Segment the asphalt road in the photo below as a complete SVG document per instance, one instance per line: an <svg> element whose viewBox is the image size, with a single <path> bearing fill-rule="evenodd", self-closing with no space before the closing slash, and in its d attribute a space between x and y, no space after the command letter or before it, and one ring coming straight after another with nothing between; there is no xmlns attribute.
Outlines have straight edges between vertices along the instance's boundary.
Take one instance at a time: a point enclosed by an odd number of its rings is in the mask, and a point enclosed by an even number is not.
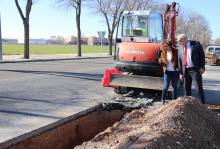
<svg viewBox="0 0 220 149"><path fill-rule="evenodd" d="M113 58L94 58L92 59L70 60L59 61L39 62L9 63L0 64L0 138L0 142L30 131L80 111L97 104L101 98L102 99L108 98L113 95L113 90L109 88L105 88L101 87L101 79L103 75L103 71L107 68L113 68Z"/></svg>
<svg viewBox="0 0 220 149"><path fill-rule="evenodd" d="M0 138L0 142L33 130L50 123L95 105L101 100L114 96L113 90L109 88L105 88L101 87L100 83L103 73L106 68L113 68L113 62L112 58L91 58L89 59L67 60L59 61L37 62L8 63L0 64ZM204 85L206 97L209 103L220 103L220 66L207 66L204 76Z"/></svg>
<svg viewBox="0 0 220 149"><path fill-rule="evenodd" d="M207 103L210 104L216 104L220 105L220 66L212 66L208 65L207 67L206 65L206 70L203 76L203 83L204 89L206 100Z"/></svg>

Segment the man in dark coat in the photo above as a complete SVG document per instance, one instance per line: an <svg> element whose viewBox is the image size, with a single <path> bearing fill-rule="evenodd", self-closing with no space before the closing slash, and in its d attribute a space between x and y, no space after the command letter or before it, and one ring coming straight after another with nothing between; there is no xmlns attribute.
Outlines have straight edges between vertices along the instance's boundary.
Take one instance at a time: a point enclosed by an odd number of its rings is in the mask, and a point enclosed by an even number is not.
<svg viewBox="0 0 220 149"><path fill-rule="evenodd" d="M205 71L205 58L204 51L201 45L198 41L189 41L186 35L184 34L180 34L177 39L179 44L178 55L178 62L180 74L180 78L183 82L184 79L185 91L187 96L191 96L191 91L192 81L196 82L195 83L195 88L197 92L197 94L202 103L205 104L205 99L202 81L202 75Z"/></svg>

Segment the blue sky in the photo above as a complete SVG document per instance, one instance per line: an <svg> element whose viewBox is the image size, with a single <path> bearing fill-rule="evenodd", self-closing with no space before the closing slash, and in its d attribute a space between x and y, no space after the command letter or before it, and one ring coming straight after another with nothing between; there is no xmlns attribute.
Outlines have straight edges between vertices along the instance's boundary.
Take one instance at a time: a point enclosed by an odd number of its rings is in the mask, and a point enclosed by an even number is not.
<svg viewBox="0 0 220 149"><path fill-rule="evenodd" d="M73 9L68 9L64 7L58 6L55 4L55 0L38 0L32 7L30 19L30 38L49 38L50 36L57 35L65 36L76 35L75 13ZM218 16L220 13L218 12L220 4L220 0L209 0L211 1L203 0L176 0L176 2L180 3L180 7L185 11L194 11L199 13L203 15L209 23L212 33L212 38L214 39L220 37L220 20ZM2 27L2 38L12 38L23 39L23 26L22 21L16 8L14 0L0 0L0 7ZM102 30L107 31L106 25L104 21L102 16L99 16L87 7L83 7L82 14L82 25L81 29L84 36L91 36L93 35L97 36L97 31ZM164 0L170 4L171 0ZM20 0L21 3L27 0Z"/></svg>

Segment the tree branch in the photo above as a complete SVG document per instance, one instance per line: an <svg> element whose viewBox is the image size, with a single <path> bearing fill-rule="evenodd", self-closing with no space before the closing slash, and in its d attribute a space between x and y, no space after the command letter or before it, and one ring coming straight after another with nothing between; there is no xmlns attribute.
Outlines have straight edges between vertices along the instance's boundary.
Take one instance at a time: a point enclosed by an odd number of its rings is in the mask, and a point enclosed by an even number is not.
<svg viewBox="0 0 220 149"><path fill-rule="evenodd" d="M18 0L15 0L15 3L21 17L24 23L25 19L25 18L22 11L18 2Z"/></svg>
<svg viewBox="0 0 220 149"><path fill-rule="evenodd" d="M29 17L31 11L32 5L33 4L32 0L28 0L27 2L26 9L26 18L30 18Z"/></svg>

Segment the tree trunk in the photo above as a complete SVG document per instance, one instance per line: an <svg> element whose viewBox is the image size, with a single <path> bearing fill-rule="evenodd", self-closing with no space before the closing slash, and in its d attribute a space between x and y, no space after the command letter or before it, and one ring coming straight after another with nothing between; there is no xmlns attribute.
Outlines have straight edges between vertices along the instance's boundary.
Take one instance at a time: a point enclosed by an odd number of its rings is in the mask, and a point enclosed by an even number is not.
<svg viewBox="0 0 220 149"><path fill-rule="evenodd" d="M110 32L108 36L109 44L109 55L112 55L112 51L113 41L113 34L111 33Z"/></svg>
<svg viewBox="0 0 220 149"><path fill-rule="evenodd" d="M29 22L26 18L26 21L24 21L24 57L25 59L29 59Z"/></svg>
<svg viewBox="0 0 220 149"><path fill-rule="evenodd" d="M29 18L31 10L32 5L32 3L33 5L32 0L27 0L26 11L26 19L25 17L20 6L18 2L18 0L15 0L15 3L19 13L23 22L24 28L24 57L25 59L29 59Z"/></svg>
<svg viewBox="0 0 220 149"><path fill-rule="evenodd" d="M78 38L77 38L78 52L78 56L81 57L81 35L80 20L81 10L81 6L79 6L77 10L75 11L77 11L76 16L77 28L77 32Z"/></svg>
<svg viewBox="0 0 220 149"><path fill-rule="evenodd" d="M2 60L2 39L1 26L1 14L0 16L0 60Z"/></svg>

